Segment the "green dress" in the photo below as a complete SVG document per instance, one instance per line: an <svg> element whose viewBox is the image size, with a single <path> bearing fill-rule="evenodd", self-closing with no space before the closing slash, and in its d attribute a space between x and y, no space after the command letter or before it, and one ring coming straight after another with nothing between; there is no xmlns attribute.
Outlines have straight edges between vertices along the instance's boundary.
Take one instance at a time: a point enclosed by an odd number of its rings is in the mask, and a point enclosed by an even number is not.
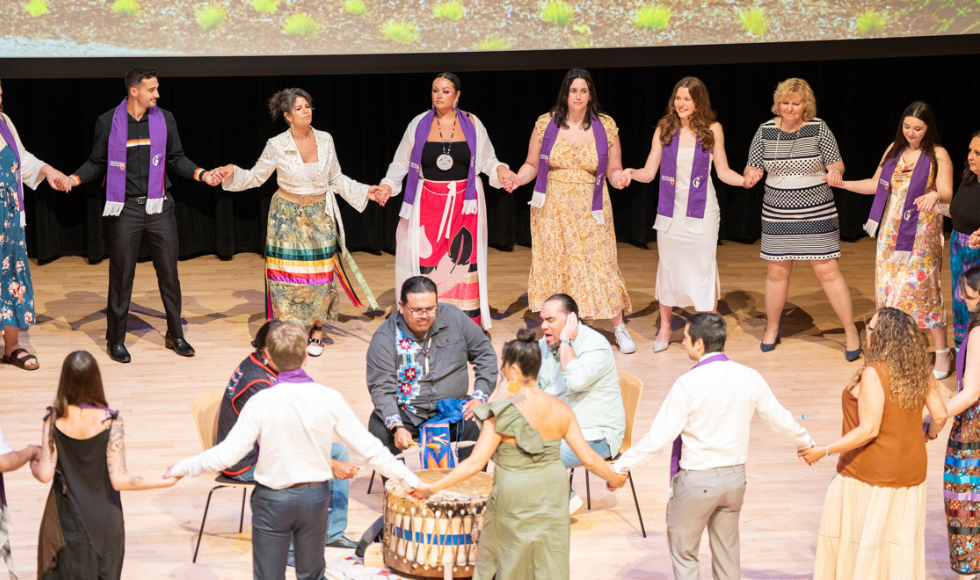
<svg viewBox="0 0 980 580"><path fill-rule="evenodd" d="M569 579L569 565L570 517L568 513L569 484L566 470L560 459L560 439L544 441L539 432L530 426L523 414L508 398L477 407L474 412L479 425L490 416L496 416L496 431L501 435L516 438L516 444L501 443L494 454L494 484L486 505L483 526L479 540L477 562L474 580L525 580Z"/></svg>

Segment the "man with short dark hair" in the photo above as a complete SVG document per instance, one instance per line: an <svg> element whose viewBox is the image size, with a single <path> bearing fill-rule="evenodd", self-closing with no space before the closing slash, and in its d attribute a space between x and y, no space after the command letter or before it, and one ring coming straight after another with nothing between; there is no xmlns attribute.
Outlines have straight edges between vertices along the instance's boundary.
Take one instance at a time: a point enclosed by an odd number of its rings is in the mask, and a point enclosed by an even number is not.
<svg viewBox="0 0 980 580"><path fill-rule="evenodd" d="M750 424L756 412L772 430L796 442L798 451L814 446L810 436L778 402L763 377L754 370L731 361L723 353L726 337L725 321L715 313L698 313L691 317L685 328L683 344L690 358L697 363L692 370L677 379L660 408L647 435L615 462L614 471L623 474L674 444L675 455L672 459L672 487L667 509L667 533L675 579L680 580L700 579L699 548L703 531L707 526L712 556L712 577L719 580L736 580L740 578L738 521L746 486L744 465L747 458Z"/></svg>
<svg viewBox="0 0 980 580"><path fill-rule="evenodd" d="M330 482L333 478L330 456L334 438L341 440L355 453L384 475L401 479L406 490L417 488L420 480L363 427L339 392L313 381L305 372L307 335L302 326L294 322L283 322L268 332L267 348L280 372L274 385L255 394L224 441L199 455L178 462L166 476L191 476L227 468L244 456L262 439L255 470L256 487L251 498L253 531L252 536L254 578L261 580L284 577L290 540L295 544L296 577L301 580L322 580L325 570L323 542L327 526L330 498Z"/></svg>
<svg viewBox="0 0 980 580"><path fill-rule="evenodd" d="M497 374L497 357L490 341L479 326L455 306L438 302L437 287L431 279L417 275L405 281L401 289L398 312L389 317L373 335L367 354L367 383L375 408L369 420L368 429L396 454L408 448L418 438L420 426L427 420L436 416L438 402L445 399L468 399L463 408L463 420L449 426L451 441L475 441L479 436L479 430L473 421L473 408L485 402L495 389ZM475 377L473 392L469 394L468 364L473 364ZM459 450L459 459L467 458L473 449L463 448Z"/></svg>
<svg viewBox="0 0 980 580"><path fill-rule="evenodd" d="M625 431L625 415L615 360L610 344L601 334L578 321L578 304L568 294L556 294L546 299L541 308L543 338L539 342L542 358L537 384L543 390L567 403L573 410L585 438L594 451L606 460L619 453ZM561 458L565 467L572 468L583 464L566 442L561 441ZM574 513L582 504L581 498L571 493L570 512Z"/></svg>
<svg viewBox="0 0 980 580"><path fill-rule="evenodd" d="M278 321L267 321L257 332L252 344L255 349L237 366L225 388L219 412L217 442L222 442L234 426L246 404L254 394L271 386L276 381L279 370L269 353L266 344L268 332L282 322ZM347 525L350 479L357 474L360 466L349 462L349 454L344 445L334 442L331 451L331 465L334 477L330 482L331 498L325 542L326 547L353 549L357 544L345 537L344 533ZM253 482L257 449L253 449L237 463L222 471L227 477L245 482Z"/></svg>
<svg viewBox="0 0 980 580"><path fill-rule="evenodd" d="M177 269L178 243L174 201L169 193L170 181L167 171L214 186L222 181L213 171L207 172L185 157L173 115L157 106L159 83L155 70L141 67L129 70L124 78L127 96L120 105L100 116L96 124L92 150L89 159L61 184L67 189L105 176L106 201L103 214L108 220L110 255L106 340L108 355L116 362L127 363L131 360L125 341L135 270L141 239L146 232L167 320L165 346L182 356L193 356L196 352L184 338L181 320L181 295Z"/></svg>

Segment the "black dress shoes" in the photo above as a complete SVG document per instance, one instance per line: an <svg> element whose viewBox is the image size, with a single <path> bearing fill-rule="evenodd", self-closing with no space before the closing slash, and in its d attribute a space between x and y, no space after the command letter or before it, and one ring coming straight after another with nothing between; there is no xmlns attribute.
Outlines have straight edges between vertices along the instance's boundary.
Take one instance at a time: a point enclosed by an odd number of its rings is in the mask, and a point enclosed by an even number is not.
<svg viewBox="0 0 980 580"><path fill-rule="evenodd" d="M173 338L168 333L165 338L165 344L166 348L174 350L179 356L190 357L195 355L195 351L191 345L182 337Z"/></svg>
<svg viewBox="0 0 980 580"><path fill-rule="evenodd" d="M107 352L112 360L121 363L127 363L131 362L131 356L123 343L111 344L113 343L107 343Z"/></svg>

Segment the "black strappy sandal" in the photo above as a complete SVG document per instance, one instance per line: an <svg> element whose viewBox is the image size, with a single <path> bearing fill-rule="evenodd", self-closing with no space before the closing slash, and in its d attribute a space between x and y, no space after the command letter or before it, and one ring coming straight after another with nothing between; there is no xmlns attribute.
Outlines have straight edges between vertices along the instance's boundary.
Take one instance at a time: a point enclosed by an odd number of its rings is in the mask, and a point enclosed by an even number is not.
<svg viewBox="0 0 980 580"><path fill-rule="evenodd" d="M36 356L21 348L13 350L10 355L4 355L2 358L2 362L29 371L34 371L40 368L39 362ZM36 365L28 368L27 364L33 361ZM19 357L22 353L26 354L28 356Z"/></svg>

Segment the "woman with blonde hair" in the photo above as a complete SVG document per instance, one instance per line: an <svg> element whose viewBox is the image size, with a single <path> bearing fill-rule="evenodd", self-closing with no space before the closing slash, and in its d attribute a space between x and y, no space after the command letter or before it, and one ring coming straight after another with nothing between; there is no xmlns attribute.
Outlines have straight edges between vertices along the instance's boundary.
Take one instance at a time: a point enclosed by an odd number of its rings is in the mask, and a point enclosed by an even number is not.
<svg viewBox="0 0 980 580"><path fill-rule="evenodd" d="M840 255L839 222L831 187L841 187L844 168L835 138L825 122L816 117L816 98L809 84L803 79L791 78L779 83L775 91L772 112L778 116L760 125L753 139L744 176L744 187L753 187L767 173L762 214L762 258L768 261L765 296L767 325L760 347L763 352L771 352L779 341L781 315L787 298L790 277L795 259L809 261L845 331L846 337L845 356L848 361L856 360L861 354L860 336L854 323L851 296L837 261Z"/></svg>
<svg viewBox="0 0 980 580"><path fill-rule="evenodd" d="M720 210L710 173L712 162L720 180L729 185L742 187L744 180L742 175L730 169L725 151L722 127L716 120L705 85L696 77L685 77L675 85L664 116L658 122L647 161L642 169L623 169L618 187L625 187L633 180L649 184L660 172L658 209L654 227L657 231L658 265L656 284L656 298L659 304L661 326L654 344L654 353L667 349L672 329L671 320L673 308L692 306L699 312L716 311L721 290L716 258Z"/></svg>
<svg viewBox="0 0 980 580"><path fill-rule="evenodd" d="M834 454L840 454L834 478L826 494L818 536L814 580L836 579L847 580L925 579L925 516L927 456L925 443L937 437L946 422L947 411L930 369L927 341L912 318L898 309L887 307L879 310L867 326L868 342L864 366L852 379L842 394L843 425L841 439L823 447L815 446L799 454L809 466ZM932 416L922 420L924 406Z"/></svg>

